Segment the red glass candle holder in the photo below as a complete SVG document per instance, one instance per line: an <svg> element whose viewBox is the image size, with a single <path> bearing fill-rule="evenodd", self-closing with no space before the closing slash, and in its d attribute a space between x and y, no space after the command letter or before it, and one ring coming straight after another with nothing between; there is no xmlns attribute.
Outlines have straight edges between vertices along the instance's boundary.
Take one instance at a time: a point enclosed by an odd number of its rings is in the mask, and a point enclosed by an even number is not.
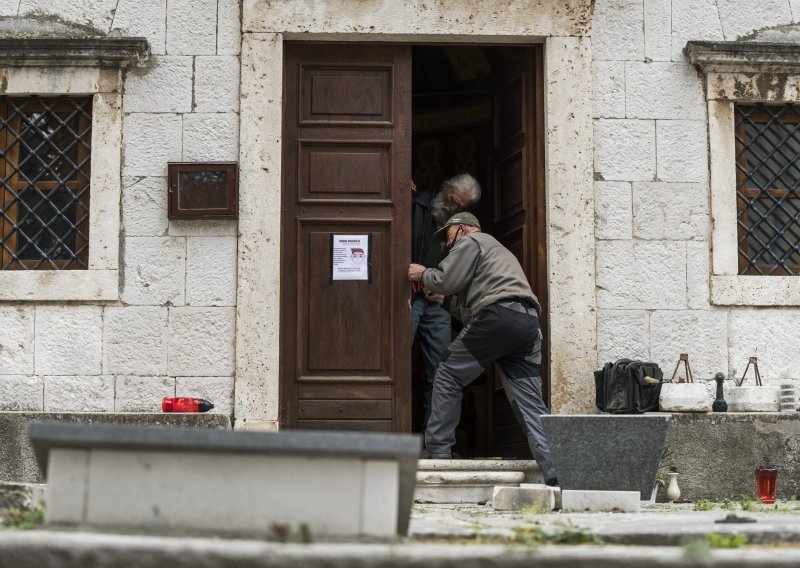
<svg viewBox="0 0 800 568"><path fill-rule="evenodd" d="M758 496L761 501L766 504L770 504L774 503L776 498L777 476L777 469L758 466L755 471Z"/></svg>

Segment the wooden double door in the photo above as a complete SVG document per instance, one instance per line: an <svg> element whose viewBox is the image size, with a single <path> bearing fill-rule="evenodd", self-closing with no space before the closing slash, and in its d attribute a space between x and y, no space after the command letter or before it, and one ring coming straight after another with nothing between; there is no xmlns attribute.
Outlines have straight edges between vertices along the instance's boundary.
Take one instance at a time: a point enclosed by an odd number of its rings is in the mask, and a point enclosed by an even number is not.
<svg viewBox="0 0 800 568"><path fill-rule="evenodd" d="M411 430L411 382L410 289L406 273L411 254L411 228L412 52L410 46L287 43L285 51L282 212L280 421L283 428L406 432ZM520 58L496 77L490 209L492 232L518 255L538 295L545 302L541 194L541 81L541 49L525 47ZM340 271L346 262L341 244L350 241L361 243L368 270L351 279Z"/></svg>

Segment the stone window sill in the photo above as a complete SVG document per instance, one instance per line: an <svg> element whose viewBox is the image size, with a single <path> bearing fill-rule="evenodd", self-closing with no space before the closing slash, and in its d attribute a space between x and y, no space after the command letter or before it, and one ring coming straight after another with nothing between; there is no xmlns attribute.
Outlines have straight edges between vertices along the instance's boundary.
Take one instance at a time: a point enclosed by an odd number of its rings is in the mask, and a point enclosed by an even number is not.
<svg viewBox="0 0 800 568"><path fill-rule="evenodd" d="M800 277L794 276L750 276L728 275L711 275L711 303L715 305L756 306L800 306Z"/></svg>

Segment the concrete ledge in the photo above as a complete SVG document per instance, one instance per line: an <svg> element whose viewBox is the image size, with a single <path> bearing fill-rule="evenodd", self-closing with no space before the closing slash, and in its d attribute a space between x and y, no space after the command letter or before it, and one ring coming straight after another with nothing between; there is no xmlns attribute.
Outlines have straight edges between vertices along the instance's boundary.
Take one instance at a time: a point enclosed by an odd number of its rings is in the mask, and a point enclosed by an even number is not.
<svg viewBox="0 0 800 568"><path fill-rule="evenodd" d="M754 471L757 465L769 465L778 469L777 495L780 500L800 495L800 413L729 413L673 414L668 431L666 446L671 453L671 459L680 473L679 484L683 498L692 500L705 499L738 499L742 494L756 499Z"/></svg>
<svg viewBox="0 0 800 568"><path fill-rule="evenodd" d="M209 430L33 423L30 435L38 458L48 472L46 523L116 530L195 532L234 536L247 535L270 538L277 532L328 537L393 537L408 530L417 458L422 445L418 435L324 432L230 432Z"/></svg>
<svg viewBox="0 0 800 568"><path fill-rule="evenodd" d="M136 413L61 413L39 412L0 412L0 481L24 483L44 483L44 476L36 462L33 449L28 436L29 425L35 421L89 424L111 424L149 426L193 427L231 430L230 419L225 415L196 413L188 414Z"/></svg>

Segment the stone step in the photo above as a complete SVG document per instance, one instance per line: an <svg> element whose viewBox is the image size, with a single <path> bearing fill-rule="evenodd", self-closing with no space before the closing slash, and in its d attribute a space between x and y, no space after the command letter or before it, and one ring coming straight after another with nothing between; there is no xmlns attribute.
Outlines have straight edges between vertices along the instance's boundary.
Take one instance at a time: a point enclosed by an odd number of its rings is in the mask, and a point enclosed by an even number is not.
<svg viewBox="0 0 800 568"><path fill-rule="evenodd" d="M537 463L531 460L473 459L453 460L418 460L414 500L421 503L451 504L462 503L484 503L491 500L495 486L518 486L522 483L541 483L543 479Z"/></svg>

